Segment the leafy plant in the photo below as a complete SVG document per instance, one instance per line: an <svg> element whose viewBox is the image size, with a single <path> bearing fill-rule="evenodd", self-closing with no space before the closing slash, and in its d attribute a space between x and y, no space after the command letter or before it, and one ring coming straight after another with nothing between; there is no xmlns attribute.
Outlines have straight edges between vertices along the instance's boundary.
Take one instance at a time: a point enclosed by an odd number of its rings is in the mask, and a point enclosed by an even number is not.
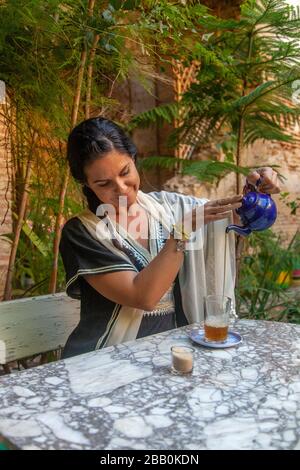
<svg viewBox="0 0 300 470"><path fill-rule="evenodd" d="M138 163L139 167L145 169L150 169L158 166L162 168L175 169L180 164L182 168L182 175L194 175L200 180L204 180L212 183L217 179L219 179L232 171L246 175L249 173L249 168L245 167L239 167L233 163L228 161L222 162L218 162L214 160L192 161L194 160L183 160L178 158L163 156L154 156L141 160Z"/></svg>
<svg viewBox="0 0 300 470"><path fill-rule="evenodd" d="M0 4L0 80L5 81L10 104L0 109L0 113L5 120L10 137L14 176L12 183L15 211L19 219L14 224L11 264L7 278L4 299L11 298L11 273L15 272L14 289L22 288L22 279L29 276L37 286L52 272L50 290L55 291L57 281L60 289L63 273L57 273L62 264L58 259L58 246L63 220L82 208L81 197L73 184L69 184L69 174L65 156L65 141L70 129L80 120L95 115L104 115L122 124L123 119L119 103L112 95L117 81L126 79L129 75L150 90L154 79L163 79L156 71L157 60L162 64L171 61L163 58L184 49L183 31L186 36L194 24L194 18L206 9L200 5L190 5L164 0L160 2L113 1L109 2L85 0L79 2L54 0L47 2L40 0L8 0ZM26 219L32 221L33 227L30 231L23 223ZM43 213L44 221L40 221L41 210L47 206L48 216ZM48 234L47 229L53 229L53 221L55 225L54 232Z"/></svg>
<svg viewBox="0 0 300 470"><path fill-rule="evenodd" d="M300 55L300 17L299 8L292 7L280 0L246 0L241 7L241 15L239 19L222 20L211 15L205 15L197 20L195 27L197 37L193 36L194 45L181 60L186 67L197 61L199 65L196 76L196 80L182 96L179 102L160 106L142 113L133 118L131 126L148 126L152 123L163 120L169 122L180 119L181 123L172 135L170 144L176 147L179 143L189 145L193 151L217 135L225 142L229 136L234 149L224 154L231 162L233 154L237 169L246 166L244 151L247 146L260 139L290 142L294 138L290 135L289 128L299 121L300 109L297 103L292 101L293 87L300 77L299 59ZM195 171L203 163L197 161L193 167L196 176L204 180L221 176L212 174L208 166L206 173ZM241 191L239 178L237 178L237 192ZM153 163L159 166L164 164L157 160ZM216 161L214 169L221 163Z"/></svg>
<svg viewBox="0 0 300 470"><path fill-rule="evenodd" d="M237 291L237 308L241 316L257 319L289 321L292 322L300 323L300 311L299 298L295 298L293 290L285 289L286 281L296 263L300 261L300 234L298 230L288 246L284 246L282 238L270 230L266 231L253 233L247 240L247 244L240 268L241 270L239 287Z"/></svg>
<svg viewBox="0 0 300 470"><path fill-rule="evenodd" d="M48 250L48 248L34 231L27 221L24 221L22 227L24 234L28 237L31 242L38 250L44 257L47 256ZM14 212L13 215L16 219L18 217L17 216Z"/></svg>
<svg viewBox="0 0 300 470"><path fill-rule="evenodd" d="M296 215L297 211L300 207L300 199L299 197L295 197L297 198L291 200L289 196L290 196L290 193L288 192L282 192L280 195L280 199L290 210L291 215Z"/></svg>

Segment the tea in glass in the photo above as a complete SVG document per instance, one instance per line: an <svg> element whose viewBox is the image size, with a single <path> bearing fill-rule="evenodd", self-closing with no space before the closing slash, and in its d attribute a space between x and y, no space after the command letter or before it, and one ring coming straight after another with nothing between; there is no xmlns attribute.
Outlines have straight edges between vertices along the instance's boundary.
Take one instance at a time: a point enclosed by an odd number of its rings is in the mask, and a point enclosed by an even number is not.
<svg viewBox="0 0 300 470"><path fill-rule="evenodd" d="M231 300L229 297L221 295L210 295L205 298L204 326L204 332L205 340L211 342L224 342L227 340L228 334L229 319L231 308Z"/></svg>

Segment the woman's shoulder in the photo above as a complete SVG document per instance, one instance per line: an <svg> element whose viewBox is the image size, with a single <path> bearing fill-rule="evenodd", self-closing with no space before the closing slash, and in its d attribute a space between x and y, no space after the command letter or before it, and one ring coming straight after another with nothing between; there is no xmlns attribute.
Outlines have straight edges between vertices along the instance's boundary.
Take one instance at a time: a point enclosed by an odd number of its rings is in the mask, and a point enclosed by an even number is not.
<svg viewBox="0 0 300 470"><path fill-rule="evenodd" d="M81 231L83 227L83 225L79 218L77 216L73 216L65 222L62 229L62 233L67 234L65 233L72 232L75 230L79 230Z"/></svg>
<svg viewBox="0 0 300 470"><path fill-rule="evenodd" d="M99 241L95 240L81 221L76 215L65 222L62 231L60 243L60 251L70 250L71 248L76 251L84 249L90 251L96 251L101 252L105 249Z"/></svg>
<svg viewBox="0 0 300 470"><path fill-rule="evenodd" d="M91 237L89 233L81 221L77 216L72 217L66 221L62 229L62 240L66 239L69 240L90 240Z"/></svg>

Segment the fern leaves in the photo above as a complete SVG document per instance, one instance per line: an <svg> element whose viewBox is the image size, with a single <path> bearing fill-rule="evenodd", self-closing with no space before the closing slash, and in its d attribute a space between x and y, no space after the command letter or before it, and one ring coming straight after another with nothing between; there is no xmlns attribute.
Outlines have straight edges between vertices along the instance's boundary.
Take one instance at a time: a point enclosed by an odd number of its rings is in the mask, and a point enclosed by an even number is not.
<svg viewBox="0 0 300 470"><path fill-rule="evenodd" d="M188 60L197 59L200 64L197 73L196 80L182 96L180 104L173 103L155 108L134 118L131 124L144 126L165 121L169 123L180 117L180 123L170 139L174 146L180 143L190 145L192 150L188 154L221 131L237 136L242 122L244 131L242 142L246 145L252 144L258 139L292 142L294 138L291 134L291 125L300 124L300 107L292 99L295 84L300 78L300 9L291 7L281 0L246 0L241 6L241 18L237 20L223 20L209 15L197 19L197 27L200 34L184 64L187 65ZM194 172L202 179L211 171L213 179L230 168L221 166L197 163L199 167L183 165L183 171Z"/></svg>
<svg viewBox="0 0 300 470"><path fill-rule="evenodd" d="M249 173L249 168L243 167L239 167L233 163L227 162L221 162L213 160L206 160L198 161L184 160L172 157L152 156L154 157L145 158L139 162L139 167L147 170L159 167L159 168L170 169L175 169L178 164L182 165L182 175L192 175L197 177L200 181L204 181L212 183L221 178L232 171L246 175Z"/></svg>

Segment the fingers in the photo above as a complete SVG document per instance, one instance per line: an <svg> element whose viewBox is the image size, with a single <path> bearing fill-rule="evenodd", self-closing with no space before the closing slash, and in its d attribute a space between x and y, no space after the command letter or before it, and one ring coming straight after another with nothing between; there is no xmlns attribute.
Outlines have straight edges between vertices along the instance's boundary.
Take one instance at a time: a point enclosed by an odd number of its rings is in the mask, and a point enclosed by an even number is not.
<svg viewBox="0 0 300 470"><path fill-rule="evenodd" d="M262 178L262 182L260 186L259 185L259 190L263 192L276 193L280 192L278 177L276 172L271 169L273 168L266 167L260 169L260 173Z"/></svg>
<svg viewBox="0 0 300 470"><path fill-rule="evenodd" d="M257 171L259 170L255 170L253 171L247 175L247 181L251 184L255 186L257 181L261 178L262 175Z"/></svg>
<svg viewBox="0 0 300 470"><path fill-rule="evenodd" d="M242 202L238 202L233 204L220 205L216 205L205 207L204 208L204 217L207 215L224 213L225 212L229 212L238 208L242 206Z"/></svg>
<svg viewBox="0 0 300 470"><path fill-rule="evenodd" d="M220 199L214 201L210 201L204 205L204 222L205 224L219 220L225 219L231 217L233 211L238 208L242 206L242 195L236 195L236 196Z"/></svg>
<svg viewBox="0 0 300 470"><path fill-rule="evenodd" d="M264 186L272 185L274 180L278 179L277 178L277 175L271 168L267 167L263 168L257 169L262 179L261 187L262 186L266 185Z"/></svg>
<svg viewBox="0 0 300 470"><path fill-rule="evenodd" d="M236 195L236 196L225 198L215 200L207 202L205 205L205 207L219 207L228 205L238 203L242 201L242 195Z"/></svg>
<svg viewBox="0 0 300 470"><path fill-rule="evenodd" d="M280 189L278 185L273 183L271 184L263 184L259 186L259 191L261 191L263 193L275 194L280 192Z"/></svg>

